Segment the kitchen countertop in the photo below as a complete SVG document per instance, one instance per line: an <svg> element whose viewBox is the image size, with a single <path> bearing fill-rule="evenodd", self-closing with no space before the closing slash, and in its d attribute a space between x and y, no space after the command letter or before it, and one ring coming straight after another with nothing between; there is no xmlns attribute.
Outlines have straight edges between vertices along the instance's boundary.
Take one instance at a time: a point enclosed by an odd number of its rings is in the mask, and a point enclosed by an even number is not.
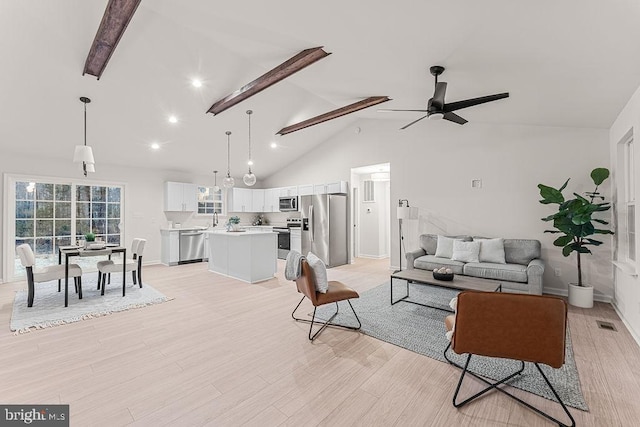
<svg viewBox="0 0 640 427"><path fill-rule="evenodd" d="M219 234L231 236L244 236L248 235L267 234L277 234L272 231L266 230L250 230L238 232L229 232L225 230L220 229L218 230L207 230L204 232L211 234Z"/></svg>
<svg viewBox="0 0 640 427"><path fill-rule="evenodd" d="M198 226L194 226L192 227L171 228L167 227L160 227L160 231L170 232L185 231L203 231L208 229L206 227Z"/></svg>

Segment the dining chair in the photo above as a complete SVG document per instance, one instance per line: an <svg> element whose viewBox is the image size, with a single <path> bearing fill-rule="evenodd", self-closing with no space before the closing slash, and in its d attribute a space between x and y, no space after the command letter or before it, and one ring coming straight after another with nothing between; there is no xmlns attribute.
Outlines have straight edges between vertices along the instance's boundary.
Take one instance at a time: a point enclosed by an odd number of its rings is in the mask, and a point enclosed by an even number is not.
<svg viewBox="0 0 640 427"><path fill-rule="evenodd" d="M138 284L141 289L142 287L142 258L146 241L146 239L137 238L133 240L131 248L132 257L122 261L106 260L100 261L97 263L98 275L98 280L97 289L104 288L107 283L110 283L110 273L119 273L123 271L123 267L122 262L125 262L125 270L132 273L133 283Z"/></svg>
<svg viewBox="0 0 640 427"><path fill-rule="evenodd" d="M26 269L28 288L28 307L32 307L34 302L35 284L55 280L60 280L65 279L65 265L53 265L40 268L35 268L35 256L31 247L29 244L22 244L16 247L16 251L20 259L22 266ZM80 299L82 299L82 291L81 282L82 270L78 264L69 264L68 267L69 276L74 278L75 287Z"/></svg>

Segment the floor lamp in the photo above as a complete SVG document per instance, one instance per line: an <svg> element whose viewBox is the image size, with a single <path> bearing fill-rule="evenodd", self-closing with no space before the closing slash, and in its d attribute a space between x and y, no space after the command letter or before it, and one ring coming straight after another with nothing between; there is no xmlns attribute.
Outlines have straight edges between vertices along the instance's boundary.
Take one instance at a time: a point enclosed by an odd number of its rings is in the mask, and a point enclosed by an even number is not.
<svg viewBox="0 0 640 427"><path fill-rule="evenodd" d="M399 268L398 272L402 270L402 251L404 240L402 229L403 220L418 219L418 212L417 208L413 208L409 206L409 201L406 199L400 199L398 203L397 212L397 217L399 224Z"/></svg>

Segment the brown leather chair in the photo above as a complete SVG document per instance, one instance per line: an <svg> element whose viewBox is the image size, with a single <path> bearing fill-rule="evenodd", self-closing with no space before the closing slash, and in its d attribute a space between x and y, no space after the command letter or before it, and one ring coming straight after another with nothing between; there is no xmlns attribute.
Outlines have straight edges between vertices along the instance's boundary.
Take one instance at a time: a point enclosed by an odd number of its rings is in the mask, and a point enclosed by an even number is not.
<svg viewBox="0 0 640 427"><path fill-rule="evenodd" d="M524 361L533 363L571 421L571 426L575 426L575 421L540 367L540 363L559 369L564 363L565 359L567 316L567 305L565 301L557 297L522 294L498 293L471 291L464 291L458 295L456 315L445 318L445 325L448 331L453 330L453 337L444 354L448 362L463 370L453 397L453 406L461 407L491 390L498 390L550 420L562 426L566 425L498 386L521 374L524 369ZM503 379L493 383L475 374L468 369L472 355L476 355L519 360L521 365L519 370ZM456 402L464 378L467 373L486 383L488 387L461 402ZM468 354L465 365L461 366L447 357L447 351L451 348L457 354Z"/></svg>
<svg viewBox="0 0 640 427"><path fill-rule="evenodd" d="M337 281L328 281L329 287L327 293L321 293L316 291L315 278L313 271L305 259L301 261L301 276L296 279L297 290L304 295L292 313L292 318L297 321L310 323L309 336L309 340L313 341L327 326L331 326L354 330L360 329L361 325L358 317L349 300L352 298L359 298L359 294L356 291ZM331 323L339 311L338 302L346 299L358 323L357 327L348 326ZM324 304L336 303L336 312L324 323L316 321L316 308ZM313 315L311 320L299 318L295 317L295 312L300 306L305 297L309 299L314 307ZM314 323L323 325L312 335Z"/></svg>

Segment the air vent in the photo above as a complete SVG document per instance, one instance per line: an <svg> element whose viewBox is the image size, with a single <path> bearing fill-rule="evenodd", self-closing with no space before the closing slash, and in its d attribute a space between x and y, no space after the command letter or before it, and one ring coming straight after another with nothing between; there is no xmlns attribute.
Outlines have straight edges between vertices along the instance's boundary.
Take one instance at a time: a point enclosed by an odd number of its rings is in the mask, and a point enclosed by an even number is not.
<svg viewBox="0 0 640 427"><path fill-rule="evenodd" d="M363 202L375 202L374 181L369 180L365 180L363 183Z"/></svg>
<svg viewBox="0 0 640 427"><path fill-rule="evenodd" d="M612 331L617 332L617 330L613 323L604 321L597 320L596 322L599 328Z"/></svg>

